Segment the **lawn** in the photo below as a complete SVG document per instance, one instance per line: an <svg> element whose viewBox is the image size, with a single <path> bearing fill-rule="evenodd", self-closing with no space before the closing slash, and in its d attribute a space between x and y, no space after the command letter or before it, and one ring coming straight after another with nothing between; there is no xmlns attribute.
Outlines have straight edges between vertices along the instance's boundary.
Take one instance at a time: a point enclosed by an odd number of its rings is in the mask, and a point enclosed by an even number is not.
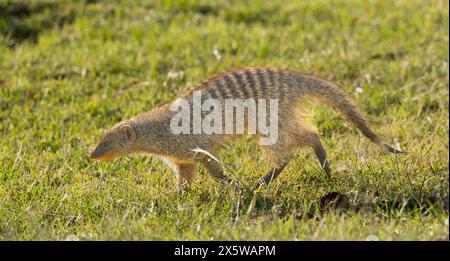
<svg viewBox="0 0 450 261"><path fill-rule="evenodd" d="M376 237L381 240L449 240L448 196L449 192L449 1L280 1L174 1L16 1L0 0L0 240L364 240ZM254 189L253 185L268 171L270 166L253 140L247 138L237 141L221 155L229 175L239 181L241 189L214 182L202 167L193 187L181 195L177 193L175 175L163 162L148 155L129 156L107 163L90 161L89 154L106 130L118 122L171 101L210 75L234 68L248 66L269 66L286 68L320 76L337 83L354 97L376 131L408 154L392 155L381 151L330 108L311 103L311 122L317 127L329 155L334 178L328 180L310 149L300 150L282 174L267 188Z"/></svg>

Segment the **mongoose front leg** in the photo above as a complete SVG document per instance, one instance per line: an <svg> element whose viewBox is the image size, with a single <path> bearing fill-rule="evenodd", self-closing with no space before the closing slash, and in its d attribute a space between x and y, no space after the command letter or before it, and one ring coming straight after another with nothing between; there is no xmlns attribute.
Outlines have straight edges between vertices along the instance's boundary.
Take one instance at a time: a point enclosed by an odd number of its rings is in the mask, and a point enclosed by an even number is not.
<svg viewBox="0 0 450 261"><path fill-rule="evenodd" d="M192 183L195 176L196 164L194 163L178 163L177 166L177 171L178 187L178 191L181 192L186 188L185 183L186 181L189 187Z"/></svg>
<svg viewBox="0 0 450 261"><path fill-rule="evenodd" d="M231 179L225 175L223 171L223 167L216 161L215 160L208 157L209 158L203 158L202 157L201 162L205 167L210 175L216 180L223 182L231 182Z"/></svg>

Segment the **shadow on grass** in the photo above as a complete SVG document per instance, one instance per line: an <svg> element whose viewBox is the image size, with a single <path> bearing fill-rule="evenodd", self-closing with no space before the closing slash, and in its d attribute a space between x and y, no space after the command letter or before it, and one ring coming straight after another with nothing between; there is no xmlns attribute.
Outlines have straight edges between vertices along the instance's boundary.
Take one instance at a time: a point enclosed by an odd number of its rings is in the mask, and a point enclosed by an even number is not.
<svg viewBox="0 0 450 261"><path fill-rule="evenodd" d="M44 31L56 27L61 27L65 24L73 23L75 20L75 9L73 4L66 4L62 1L38 1L40 2L20 0L21 1L12 1L0 2L0 34L6 36L6 43L8 47L13 48L25 40L36 43L40 34Z"/></svg>
<svg viewBox="0 0 450 261"><path fill-rule="evenodd" d="M444 211L447 213L449 212L449 196L442 197L438 195L426 196L416 196L412 195L408 196L400 195L380 199L377 195L372 200L367 202L353 203L350 197L340 192L333 191L321 197L318 202L311 204L307 210L299 206L293 211L292 206L277 205L274 199L257 193L250 197L246 198L247 213L251 216L257 216L269 212L273 212L275 208L279 217L293 215L298 219L307 219L318 218L322 215L329 212L342 213L348 212L363 213L381 213L389 215L400 212L405 213L416 213L427 214Z"/></svg>

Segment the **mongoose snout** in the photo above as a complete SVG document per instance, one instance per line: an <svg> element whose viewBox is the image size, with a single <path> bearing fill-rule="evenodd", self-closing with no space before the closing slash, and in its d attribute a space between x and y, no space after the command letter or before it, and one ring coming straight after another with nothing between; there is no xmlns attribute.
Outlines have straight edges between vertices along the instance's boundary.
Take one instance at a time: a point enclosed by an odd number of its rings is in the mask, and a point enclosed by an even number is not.
<svg viewBox="0 0 450 261"><path fill-rule="evenodd" d="M109 161L121 156L123 156L133 152L133 145L136 138L136 134L134 129L131 125L124 123L119 123L108 131L108 132L102 140L93 151L90 156L91 159L102 161Z"/></svg>
<svg viewBox="0 0 450 261"><path fill-rule="evenodd" d="M96 147L92 153L91 152L90 158L96 160L105 162L108 161L112 160L115 157L113 157L109 154L103 152L101 148L97 147Z"/></svg>
<svg viewBox="0 0 450 261"><path fill-rule="evenodd" d="M226 104L229 99L268 101L277 100L278 131L276 143L260 145L271 164L271 169L261 181L268 184L280 174L299 148L304 147L312 148L321 166L326 174L331 175L331 170L326 151L321 142L318 132L306 123L304 109L301 105L303 100L310 99L317 100L328 105L341 114L367 137L385 151L397 154L401 152L385 143L383 139L370 128L369 124L349 95L342 90L336 85L328 81L294 71L269 68L245 68L233 70L210 77L195 89L187 93L183 98L188 105L195 102L195 92L200 90L202 98L217 101L219 105ZM170 131L171 121L175 112L171 110L171 104L166 104L146 113L140 114L125 122L121 122L110 129L91 155L92 159L105 161L133 153L145 152L162 156L177 174L179 188L186 182L191 185L195 176L197 163L201 163L213 178L223 181L229 181L218 158L219 151L232 139L244 135L235 135L196 133L188 133L178 134ZM256 137L261 138L264 133L250 133ZM208 152L204 155L197 153L198 149ZM222 116L226 110L222 110L217 113ZM248 110L242 118L249 116Z"/></svg>

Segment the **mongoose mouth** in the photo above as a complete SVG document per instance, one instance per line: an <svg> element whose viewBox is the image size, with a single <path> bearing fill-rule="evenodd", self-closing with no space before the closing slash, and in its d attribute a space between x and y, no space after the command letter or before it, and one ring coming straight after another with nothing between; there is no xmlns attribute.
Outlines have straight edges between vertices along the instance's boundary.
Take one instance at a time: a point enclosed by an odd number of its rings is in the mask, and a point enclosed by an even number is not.
<svg viewBox="0 0 450 261"><path fill-rule="evenodd" d="M95 151L95 150L91 153L90 157L91 159L106 162L104 161L109 161L115 158L114 156L115 155L111 153L109 154L100 154Z"/></svg>

